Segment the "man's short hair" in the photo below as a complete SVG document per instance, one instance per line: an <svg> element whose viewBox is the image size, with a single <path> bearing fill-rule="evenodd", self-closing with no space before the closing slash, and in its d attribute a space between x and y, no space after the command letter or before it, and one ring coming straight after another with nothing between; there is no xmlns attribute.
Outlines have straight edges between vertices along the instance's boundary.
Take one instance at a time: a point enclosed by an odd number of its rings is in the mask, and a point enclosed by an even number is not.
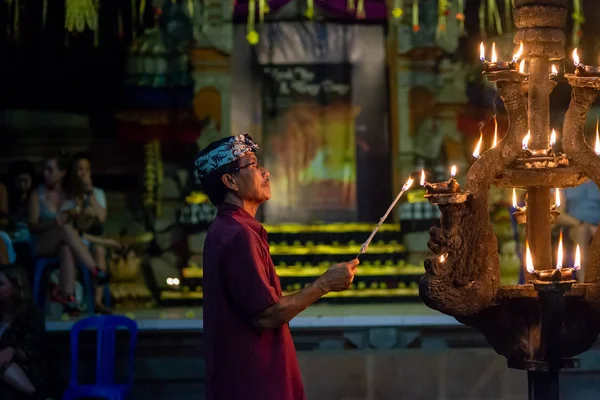
<svg viewBox="0 0 600 400"><path fill-rule="evenodd" d="M227 194L231 190L222 182L222 176L226 174L234 174L240 172L235 170L241 166L241 159L237 159L223 166L201 179L202 188L213 205L217 206L217 207L223 203Z"/></svg>

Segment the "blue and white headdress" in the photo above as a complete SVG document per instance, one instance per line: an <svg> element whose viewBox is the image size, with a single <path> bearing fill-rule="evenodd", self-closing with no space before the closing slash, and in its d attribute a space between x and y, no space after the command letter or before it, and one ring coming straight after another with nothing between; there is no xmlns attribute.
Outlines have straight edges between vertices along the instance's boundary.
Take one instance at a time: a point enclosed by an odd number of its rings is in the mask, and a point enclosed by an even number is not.
<svg viewBox="0 0 600 400"><path fill-rule="evenodd" d="M251 136L247 134L241 134L229 137L227 141L222 139L219 145L207 152L201 152L199 156L195 159L194 165L199 178L202 179L219 168L236 160L243 157L249 153L254 153L259 149L258 145L254 142Z"/></svg>

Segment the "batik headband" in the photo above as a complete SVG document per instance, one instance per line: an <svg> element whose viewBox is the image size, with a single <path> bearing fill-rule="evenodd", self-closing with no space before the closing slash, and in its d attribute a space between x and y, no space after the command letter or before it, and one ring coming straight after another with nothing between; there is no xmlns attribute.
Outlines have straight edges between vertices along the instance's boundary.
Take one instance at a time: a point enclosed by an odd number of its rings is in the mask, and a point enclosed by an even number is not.
<svg viewBox="0 0 600 400"><path fill-rule="evenodd" d="M247 155L247 154L256 152L259 148L250 135L246 134L238 134L240 135L230 137L229 140L225 140L219 145L213 149L205 153L198 156L194 163L198 176L201 180L208 175L221 167Z"/></svg>

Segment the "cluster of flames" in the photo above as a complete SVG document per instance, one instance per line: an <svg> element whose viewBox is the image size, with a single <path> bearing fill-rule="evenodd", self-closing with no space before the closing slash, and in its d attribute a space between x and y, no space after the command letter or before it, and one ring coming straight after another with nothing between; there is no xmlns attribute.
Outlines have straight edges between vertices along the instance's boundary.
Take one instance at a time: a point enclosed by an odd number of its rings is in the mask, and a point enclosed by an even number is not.
<svg viewBox="0 0 600 400"><path fill-rule="evenodd" d="M595 142L594 151L596 155L600 156L600 140L599 123L597 117L596 130L596 137ZM481 150L483 143L483 134L484 133L480 132L480 138L477 144L473 153L473 157L478 158L481 156ZM522 141L522 146L523 150L527 150L529 147L529 143L531 139L531 132L529 129ZM497 121L495 116L494 118L494 123L495 125L493 141L491 148L497 147L498 139L498 126ZM556 129L552 129L549 142L550 148L554 148L556 144L557 138L557 134L555 130Z"/></svg>
<svg viewBox="0 0 600 400"><path fill-rule="evenodd" d="M562 206L561 200L560 191L557 187L557 189L555 189L555 203L554 208L558 208ZM516 190L517 189L513 188L512 196L512 200L513 208L518 209L525 209L520 207L518 205Z"/></svg>
<svg viewBox="0 0 600 400"><path fill-rule="evenodd" d="M557 252L557 258L556 269L560 270L563 266L563 234L561 229L559 238L559 242ZM531 253L528 242L526 242L526 268L529 273L533 273L535 270ZM581 260L580 247L578 244L576 247L574 264L573 267L574 270L579 270L581 267Z"/></svg>

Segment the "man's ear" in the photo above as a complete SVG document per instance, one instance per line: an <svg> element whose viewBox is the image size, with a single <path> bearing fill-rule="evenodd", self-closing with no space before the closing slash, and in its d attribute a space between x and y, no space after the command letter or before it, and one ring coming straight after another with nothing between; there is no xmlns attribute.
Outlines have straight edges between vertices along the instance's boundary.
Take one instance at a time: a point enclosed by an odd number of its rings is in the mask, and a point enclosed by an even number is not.
<svg viewBox="0 0 600 400"><path fill-rule="evenodd" d="M222 181L225 186L229 189L233 191L238 191L239 189L236 183L231 174L223 174L222 177Z"/></svg>

